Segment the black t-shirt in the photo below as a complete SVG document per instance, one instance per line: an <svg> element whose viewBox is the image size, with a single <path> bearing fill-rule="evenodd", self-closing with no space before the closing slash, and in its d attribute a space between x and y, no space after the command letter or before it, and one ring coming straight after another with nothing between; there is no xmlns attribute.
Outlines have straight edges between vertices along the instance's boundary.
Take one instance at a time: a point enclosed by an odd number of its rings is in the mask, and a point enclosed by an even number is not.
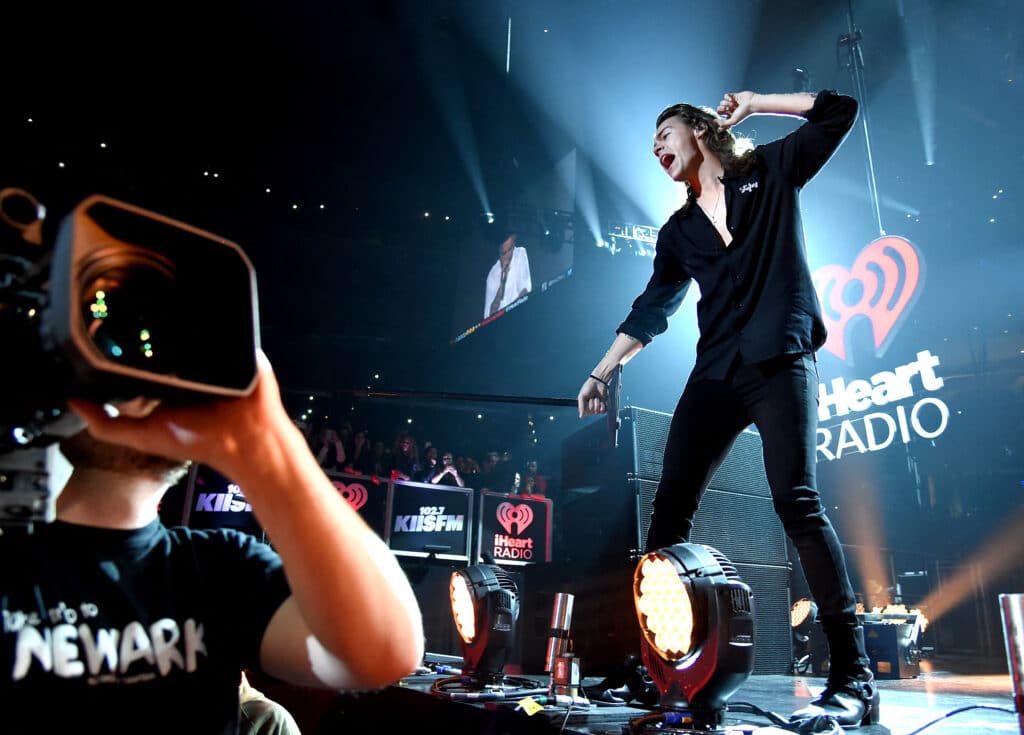
<svg viewBox="0 0 1024 735"><path fill-rule="evenodd" d="M290 593L278 555L253 537L230 529L200 530L166 527L157 520L140 529L128 531L94 528L57 522L37 527L33 534L5 533L0 539L0 700L4 703L1 728L4 733L64 732L92 729L106 733L236 733L238 725L238 683L242 667L259 669L259 649L268 621Z"/></svg>
<svg viewBox="0 0 1024 735"><path fill-rule="evenodd" d="M734 239L726 248L709 220L694 203L692 193L687 203L660 229L651 279L617 331L635 337L645 345L667 328L668 318L678 309L693 279L699 283L701 294L697 307L700 335L692 379L723 379L738 353L746 363L761 362L782 354L813 352L823 344L827 335L806 257L799 207L799 192L833 154L856 121L857 101L827 90L820 92L805 117L807 122L782 139L756 147L757 167L749 175L724 175L727 226Z"/></svg>

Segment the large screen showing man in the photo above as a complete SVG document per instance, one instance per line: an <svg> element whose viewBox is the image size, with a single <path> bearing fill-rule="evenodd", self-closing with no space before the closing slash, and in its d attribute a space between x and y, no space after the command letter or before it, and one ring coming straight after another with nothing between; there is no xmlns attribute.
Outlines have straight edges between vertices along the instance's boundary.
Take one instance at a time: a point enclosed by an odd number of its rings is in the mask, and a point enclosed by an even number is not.
<svg viewBox="0 0 1024 735"><path fill-rule="evenodd" d="M456 285L452 293L452 344L460 342L484 327L501 321L502 317L547 292L573 274L574 234L572 211L514 206L502 215L503 225L480 221L464 238L451 264L456 276Z"/></svg>
<svg viewBox="0 0 1024 735"><path fill-rule="evenodd" d="M508 235L502 242L499 249L499 258L490 269L486 279L484 310L484 319L488 318L519 298L529 293L532 289L532 284L528 256L525 248L517 245L517 235L513 233Z"/></svg>

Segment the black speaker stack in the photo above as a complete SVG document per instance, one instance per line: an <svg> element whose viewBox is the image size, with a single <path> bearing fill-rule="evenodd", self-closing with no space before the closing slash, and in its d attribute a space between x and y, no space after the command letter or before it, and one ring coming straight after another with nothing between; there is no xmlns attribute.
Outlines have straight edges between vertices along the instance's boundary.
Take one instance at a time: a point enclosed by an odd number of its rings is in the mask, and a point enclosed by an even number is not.
<svg viewBox="0 0 1024 735"><path fill-rule="evenodd" d="M586 676L610 673L638 652L639 629L633 606L631 585L633 568L645 544L653 498L659 481L671 414L635 407L622 408L619 447L611 447L605 421L595 421L564 440L562 450L562 495L556 514L556 563L530 566L524 570L525 594L521 627L527 640L548 628L552 595L559 591L576 595L572 636ZM755 609L755 674L787 674L792 664L789 585L790 567L784 530L774 511L763 462L760 435L751 431L743 431L709 484L695 517L690 541L711 545L733 562L742 580L753 589ZM535 646L523 646L525 671L535 663L529 657Z"/></svg>

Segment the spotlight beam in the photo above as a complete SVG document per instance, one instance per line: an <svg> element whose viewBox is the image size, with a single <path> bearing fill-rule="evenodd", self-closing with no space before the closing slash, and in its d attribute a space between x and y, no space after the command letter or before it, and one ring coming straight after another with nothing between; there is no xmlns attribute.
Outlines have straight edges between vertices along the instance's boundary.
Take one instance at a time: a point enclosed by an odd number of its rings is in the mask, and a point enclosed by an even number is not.
<svg viewBox="0 0 1024 735"><path fill-rule="evenodd" d="M460 75L456 73L457 65L451 49L446 46L442 48L430 47L430 39L423 29L417 28L411 33L419 58L419 65L429 79L428 89L432 91L435 104L443 119L458 153L460 160L480 203L482 212L493 212L484 180L477 142L471 122L465 92L459 83Z"/></svg>
<svg viewBox="0 0 1024 735"><path fill-rule="evenodd" d="M858 500L859 509L852 527L854 542L853 549L858 561L858 566L865 588L873 581L880 586L880 590L874 591L866 588L865 592L875 592L876 596L873 600L865 596L865 607L868 611L875 606L884 607L891 603L887 581L889 576L881 549L883 548L884 524L878 505L877 493L873 484L868 484L862 491Z"/></svg>
<svg viewBox="0 0 1024 735"><path fill-rule="evenodd" d="M924 599L919 606L925 612L933 623L969 597L977 586L992 582L1016 564L1019 559L1020 539L1024 532L1024 511L1018 510L1015 516L987 543L980 548L965 561L960 570L950 577Z"/></svg>
<svg viewBox="0 0 1024 735"><path fill-rule="evenodd" d="M935 53L935 21L931 3L918 0L899 0L899 12L906 41L907 60L910 69L915 100L917 106L926 165L930 166L934 164L935 142L935 112L936 90Z"/></svg>

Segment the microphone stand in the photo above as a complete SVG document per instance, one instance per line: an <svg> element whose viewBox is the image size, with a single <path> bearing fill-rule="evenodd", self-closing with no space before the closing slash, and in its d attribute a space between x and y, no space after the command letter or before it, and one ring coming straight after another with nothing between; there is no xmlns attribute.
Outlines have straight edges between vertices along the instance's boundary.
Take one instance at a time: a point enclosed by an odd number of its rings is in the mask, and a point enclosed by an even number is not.
<svg viewBox="0 0 1024 735"><path fill-rule="evenodd" d="M870 128L870 119L867 100L867 91L864 75L864 61L860 44L863 38L861 31L856 26L853 15L852 0L847 0L847 10L848 32L839 36L837 44L839 49L846 47L848 54L847 66L852 76L855 93L860 105L860 116L863 129L866 153L866 161L869 193L869 197L880 236L886 235L882 222L872 151Z"/></svg>
<svg viewBox="0 0 1024 735"><path fill-rule="evenodd" d="M541 405L563 407L577 407L577 399L542 396L520 396L455 392L434 392L394 390L390 391L369 389L367 390L340 390L338 394L349 395L361 398L410 399L422 399L444 401L489 402ZM609 437L610 448L618 448L618 433L621 427L619 412L621 397L621 387L622 365L616 367L607 387L606 408L606 419Z"/></svg>

